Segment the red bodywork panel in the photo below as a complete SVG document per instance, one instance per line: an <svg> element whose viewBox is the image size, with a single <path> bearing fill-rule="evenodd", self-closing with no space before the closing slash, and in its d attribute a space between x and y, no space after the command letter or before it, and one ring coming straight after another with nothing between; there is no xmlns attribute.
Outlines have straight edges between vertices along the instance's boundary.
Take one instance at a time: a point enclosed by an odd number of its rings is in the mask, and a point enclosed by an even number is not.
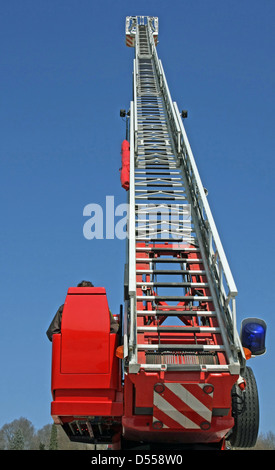
<svg viewBox="0 0 275 470"><path fill-rule="evenodd" d="M131 374L125 377L124 394L125 403L123 421L124 437L129 440L141 440L145 442L196 443L217 443L222 441L225 436L235 423L231 413L231 389L237 378L229 373L185 372L151 372L140 371L140 374Z"/></svg>
<svg viewBox="0 0 275 470"><path fill-rule="evenodd" d="M122 400L120 390L120 365L115 353L118 342L118 335L110 333L110 317L105 288L69 288L64 306L62 318L61 333L53 336L52 355L52 389L53 401L51 407L51 413L55 421L60 423L71 419L93 415L108 416L122 416Z"/></svg>
<svg viewBox="0 0 275 470"><path fill-rule="evenodd" d="M72 440L80 439L84 442L113 442L113 448L119 448L121 435L128 441L184 443L220 443L234 424L231 409L231 390L238 377L227 372L185 371L169 371L149 372L142 369L137 373L125 374L123 386L121 379L121 362L115 354L119 339L119 335L110 333L110 315L105 288L69 288L62 316L61 334L53 335L52 364L52 396L51 413L55 422L71 429L75 426L74 435L69 435ZM98 421L106 431L101 441L96 440L93 433Z"/></svg>
<svg viewBox="0 0 275 470"><path fill-rule="evenodd" d="M110 325L108 304L104 288L94 288L92 293L86 293L87 288L81 288L85 293L79 292L80 288L70 288L68 294L64 308L62 320L62 340L61 373L107 374L110 370L110 363L109 359L110 353Z"/></svg>
<svg viewBox="0 0 275 470"><path fill-rule="evenodd" d="M121 148L122 166L120 172L120 174L121 184L124 189L128 191L129 190L130 172L130 145L128 141L124 140L122 143Z"/></svg>

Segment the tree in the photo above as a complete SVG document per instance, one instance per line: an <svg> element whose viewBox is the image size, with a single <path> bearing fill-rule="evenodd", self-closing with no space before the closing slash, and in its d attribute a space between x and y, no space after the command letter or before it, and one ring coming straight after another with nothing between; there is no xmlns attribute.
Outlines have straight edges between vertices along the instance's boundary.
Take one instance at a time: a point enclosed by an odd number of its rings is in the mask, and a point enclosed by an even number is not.
<svg viewBox="0 0 275 470"><path fill-rule="evenodd" d="M48 424L44 426L36 432L36 449L42 450L42 448L46 450L48 450L50 439L52 425L50 424Z"/></svg>
<svg viewBox="0 0 275 470"><path fill-rule="evenodd" d="M18 428L14 434L10 442L9 450L24 450L24 437L22 432L20 428Z"/></svg>
<svg viewBox="0 0 275 470"><path fill-rule="evenodd" d="M266 435L262 434L259 435L258 439L254 448L252 449L255 450L275 450L275 435L273 432L269 431Z"/></svg>
<svg viewBox="0 0 275 470"><path fill-rule="evenodd" d="M24 440L24 449L28 450L36 448L34 444L35 432L34 427L28 419L22 417L15 420L10 423L5 424L0 431L0 441L1 449L6 450L11 448L11 445L14 445L15 435L18 439L19 433L19 428Z"/></svg>
<svg viewBox="0 0 275 470"><path fill-rule="evenodd" d="M57 428L55 424L53 424L51 428L50 442L49 446L49 450L58 450L58 443L57 432Z"/></svg>

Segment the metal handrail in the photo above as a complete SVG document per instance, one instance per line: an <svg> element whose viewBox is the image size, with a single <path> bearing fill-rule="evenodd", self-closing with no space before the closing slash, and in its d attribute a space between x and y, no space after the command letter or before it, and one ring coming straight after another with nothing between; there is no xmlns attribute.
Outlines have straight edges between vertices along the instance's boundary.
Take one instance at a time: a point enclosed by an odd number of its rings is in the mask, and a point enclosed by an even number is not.
<svg viewBox="0 0 275 470"><path fill-rule="evenodd" d="M141 25L150 25L150 30L152 29L156 35L158 32L158 17L148 16L127 16L126 19L126 26L125 28L126 34L130 32L133 33L137 32L136 31L136 26Z"/></svg>

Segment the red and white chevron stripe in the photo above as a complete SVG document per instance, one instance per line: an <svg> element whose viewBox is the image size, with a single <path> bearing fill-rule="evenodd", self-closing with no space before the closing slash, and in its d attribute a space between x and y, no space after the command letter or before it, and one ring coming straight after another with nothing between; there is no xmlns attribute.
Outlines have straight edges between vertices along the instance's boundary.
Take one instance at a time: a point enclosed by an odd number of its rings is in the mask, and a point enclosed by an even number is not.
<svg viewBox="0 0 275 470"><path fill-rule="evenodd" d="M166 428L181 429L202 429L206 430L210 428L212 415L213 392L214 388L211 384L198 384L190 383L186 384L174 383L164 383L155 388L159 391L154 391L153 414L153 427L156 429Z"/></svg>
<svg viewBox="0 0 275 470"><path fill-rule="evenodd" d="M134 47L135 42L135 38L129 35L126 35L126 45L129 47Z"/></svg>
<svg viewBox="0 0 275 470"><path fill-rule="evenodd" d="M134 47L135 45L135 37L133 36L128 35L130 34L126 34L126 45L129 47ZM158 42L158 37L156 36L154 36L154 40L156 47Z"/></svg>

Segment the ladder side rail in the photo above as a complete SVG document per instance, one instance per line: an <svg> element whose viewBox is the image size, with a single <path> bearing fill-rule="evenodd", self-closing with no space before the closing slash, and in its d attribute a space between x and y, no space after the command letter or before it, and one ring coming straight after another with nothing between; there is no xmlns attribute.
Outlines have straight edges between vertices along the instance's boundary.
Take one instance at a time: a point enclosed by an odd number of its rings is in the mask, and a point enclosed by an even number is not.
<svg viewBox="0 0 275 470"><path fill-rule="evenodd" d="M189 173L190 181L193 181L193 198L195 193L198 200L194 201L196 206L200 205L201 209L197 211L202 219L202 232L206 231L205 236L205 242L208 247L209 263L218 281L218 285L221 292L222 302L224 310L228 310L229 305L232 305L232 310L229 309L232 322L233 334L235 344L239 343L236 322L236 307L232 303L235 299L238 293L222 244L207 199L194 158L190 144L181 119L177 104L174 102L176 114L181 131L182 158L184 163L184 167Z"/></svg>
<svg viewBox="0 0 275 470"><path fill-rule="evenodd" d="M136 64L138 63L138 59L139 43L139 29L137 25L135 36L135 56Z"/></svg>
<svg viewBox="0 0 275 470"><path fill-rule="evenodd" d="M122 328L123 338L123 347L124 359L128 357L128 351L129 329L129 314L130 310L129 303L129 235L126 238L126 252L125 257L126 263L125 261L124 276L124 307ZM127 216L127 229L129 226L129 190L127 193L127 203L128 207Z"/></svg>
<svg viewBox="0 0 275 470"><path fill-rule="evenodd" d="M133 63L133 100L130 104L130 130L129 134L130 146L130 177L129 181L128 210L128 290L129 297L128 306L128 327L125 334L128 335L127 342L127 354L124 353L124 357L128 357L129 371L137 364L137 329L136 296L136 239L135 216L135 155L137 152L137 136L138 132L137 111L137 94L139 54L140 41L139 38L139 26L141 23L141 17L135 17L135 22L136 26L135 33L135 57Z"/></svg>
<svg viewBox="0 0 275 470"><path fill-rule="evenodd" d="M134 104L132 100L130 107L130 170L129 193L129 224L128 228L129 246L129 267L128 265L129 273L129 301L130 305L129 318L129 361L135 360L137 351L136 348L136 279L136 246L135 223L135 161L134 150L135 146L134 141Z"/></svg>
<svg viewBox="0 0 275 470"><path fill-rule="evenodd" d="M124 308L123 325L123 355L124 359L128 357L128 340L129 336L128 331L128 320L129 306L129 302L127 299L124 304Z"/></svg>
<svg viewBox="0 0 275 470"><path fill-rule="evenodd" d="M223 304L226 305L227 310L225 311L228 312L230 318L232 322L232 328L233 340L235 345L242 355L244 360L245 360L245 356L243 350L243 349L239 335L237 329L236 308L236 296L231 297L229 301L229 297L225 291L223 283L221 283L221 291L223 300Z"/></svg>
<svg viewBox="0 0 275 470"><path fill-rule="evenodd" d="M163 76L163 95L166 106L166 108L168 115L170 124L175 136L176 136L175 140L176 144L177 152L180 153L181 145L181 133L177 118L176 117L175 110L171 97L165 74L164 71L161 60L159 60L160 67L162 78Z"/></svg>
<svg viewBox="0 0 275 470"><path fill-rule="evenodd" d="M149 41L151 46L152 56L154 60L157 73L159 79L160 87L161 89L162 87L162 72L160 66L160 61L159 61L157 52L151 28L149 28Z"/></svg>
<svg viewBox="0 0 275 470"><path fill-rule="evenodd" d="M246 358L245 355L241 341L240 336L237 330L237 323L236 304L236 297L233 297L232 300L232 311L233 323L235 326L233 331L234 343L238 350L241 356L240 358L242 367L245 367L246 362Z"/></svg>
<svg viewBox="0 0 275 470"><path fill-rule="evenodd" d="M171 126L173 131L177 137L177 152L180 153L181 137L181 132L176 115L166 78L162 64L162 63L158 56L153 36L151 28L149 28L149 36L152 54L159 82L160 88L162 91L163 96L166 107L166 110L169 120Z"/></svg>
<svg viewBox="0 0 275 470"><path fill-rule="evenodd" d="M138 74L137 65L137 59L134 59L133 81L133 93L134 113L134 117L133 121L134 129L134 150L135 156L137 153L137 145L138 141L137 137L138 131L137 112L137 78Z"/></svg>
<svg viewBox="0 0 275 470"><path fill-rule="evenodd" d="M129 294L130 296L136 293L136 286L135 263L135 251L136 247L135 230L135 169L134 146L134 104L132 100L130 107L130 170L129 193L129 225L128 229L129 245Z"/></svg>

